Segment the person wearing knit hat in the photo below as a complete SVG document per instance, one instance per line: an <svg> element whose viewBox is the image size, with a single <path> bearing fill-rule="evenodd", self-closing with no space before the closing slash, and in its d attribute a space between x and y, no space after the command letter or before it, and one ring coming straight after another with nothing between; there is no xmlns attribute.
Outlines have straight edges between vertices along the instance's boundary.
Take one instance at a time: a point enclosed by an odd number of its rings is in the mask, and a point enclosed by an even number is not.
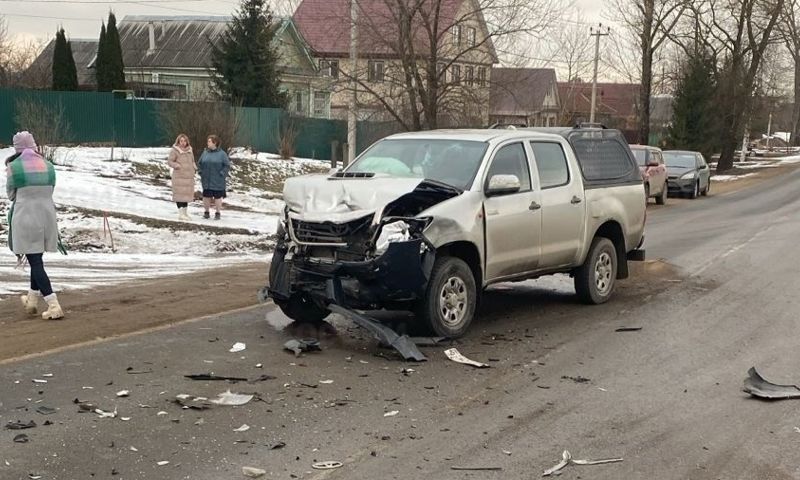
<svg viewBox="0 0 800 480"><path fill-rule="evenodd" d="M24 256L30 266L30 291L21 297L24 308L30 314L37 314L40 300L45 299L48 308L42 313L42 319L51 320L63 318L64 314L44 267L42 255L46 252L54 252L59 250L59 240L55 206L52 198L56 180L56 173L53 165L42 157L38 152L35 140L31 133L24 131L13 136L13 143L16 153L6 160L7 179L6 188L8 198L13 202L9 214L9 247L21 262Z"/></svg>

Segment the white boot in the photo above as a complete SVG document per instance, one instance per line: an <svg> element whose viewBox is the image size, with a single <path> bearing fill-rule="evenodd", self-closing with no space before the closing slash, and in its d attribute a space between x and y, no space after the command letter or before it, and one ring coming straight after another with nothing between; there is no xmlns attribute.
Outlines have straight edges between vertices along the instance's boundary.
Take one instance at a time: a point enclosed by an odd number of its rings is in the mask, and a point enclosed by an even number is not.
<svg viewBox="0 0 800 480"><path fill-rule="evenodd" d="M183 206L180 210L180 219L184 221L191 221L191 218L188 213L188 208Z"/></svg>
<svg viewBox="0 0 800 480"><path fill-rule="evenodd" d="M42 297L40 291L29 290L28 294L20 297L23 305L27 314L34 315L38 313L38 307L39 301Z"/></svg>
<svg viewBox="0 0 800 480"><path fill-rule="evenodd" d="M63 318L64 314L62 309L58 301L57 297L55 293L45 297L44 298L48 305L48 309L42 314L42 318L46 320L55 320Z"/></svg>

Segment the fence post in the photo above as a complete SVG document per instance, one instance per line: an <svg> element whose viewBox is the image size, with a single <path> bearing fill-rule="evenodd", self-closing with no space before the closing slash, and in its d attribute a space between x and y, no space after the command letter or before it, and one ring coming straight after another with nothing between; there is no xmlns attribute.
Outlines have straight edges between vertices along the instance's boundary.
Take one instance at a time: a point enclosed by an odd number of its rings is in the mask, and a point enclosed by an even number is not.
<svg viewBox="0 0 800 480"><path fill-rule="evenodd" d="M348 144L349 143L346 142L342 143L342 161L343 167L347 167L349 163L348 160L349 149Z"/></svg>
<svg viewBox="0 0 800 480"><path fill-rule="evenodd" d="M331 145L331 168L333 169L337 168L338 159L338 155L339 141L337 140L332 140Z"/></svg>

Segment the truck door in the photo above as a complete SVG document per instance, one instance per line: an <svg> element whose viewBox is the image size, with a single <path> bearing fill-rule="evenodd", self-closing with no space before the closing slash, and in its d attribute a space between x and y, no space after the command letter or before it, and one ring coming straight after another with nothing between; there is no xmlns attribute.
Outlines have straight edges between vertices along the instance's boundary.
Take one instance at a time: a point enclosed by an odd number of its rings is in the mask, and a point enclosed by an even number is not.
<svg viewBox="0 0 800 480"><path fill-rule="evenodd" d="M576 169L569 166L576 162L568 162L564 148L559 142L541 141L532 141L531 146L534 156L534 160L541 190L542 218L542 244L540 265L544 268L551 268L574 264L576 260L584 237L586 201L580 174Z"/></svg>
<svg viewBox="0 0 800 480"><path fill-rule="evenodd" d="M535 270L539 262L541 233L542 207L539 192L533 190L530 166L526 146L522 141L501 146L496 152L484 180L484 191L487 195L484 204L486 232L486 281ZM491 178L498 175L514 175L520 180L520 191L497 194L492 194L488 191Z"/></svg>

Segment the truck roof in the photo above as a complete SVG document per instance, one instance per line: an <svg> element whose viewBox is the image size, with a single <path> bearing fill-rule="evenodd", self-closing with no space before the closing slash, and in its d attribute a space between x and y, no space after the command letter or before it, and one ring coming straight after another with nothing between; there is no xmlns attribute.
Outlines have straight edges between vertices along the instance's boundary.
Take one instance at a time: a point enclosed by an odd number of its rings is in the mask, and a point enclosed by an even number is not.
<svg viewBox="0 0 800 480"><path fill-rule="evenodd" d="M388 139L455 139L469 141L487 142L518 138L521 136L547 138L553 136L551 132L540 132L527 129L444 129L438 130L402 133L389 136Z"/></svg>

